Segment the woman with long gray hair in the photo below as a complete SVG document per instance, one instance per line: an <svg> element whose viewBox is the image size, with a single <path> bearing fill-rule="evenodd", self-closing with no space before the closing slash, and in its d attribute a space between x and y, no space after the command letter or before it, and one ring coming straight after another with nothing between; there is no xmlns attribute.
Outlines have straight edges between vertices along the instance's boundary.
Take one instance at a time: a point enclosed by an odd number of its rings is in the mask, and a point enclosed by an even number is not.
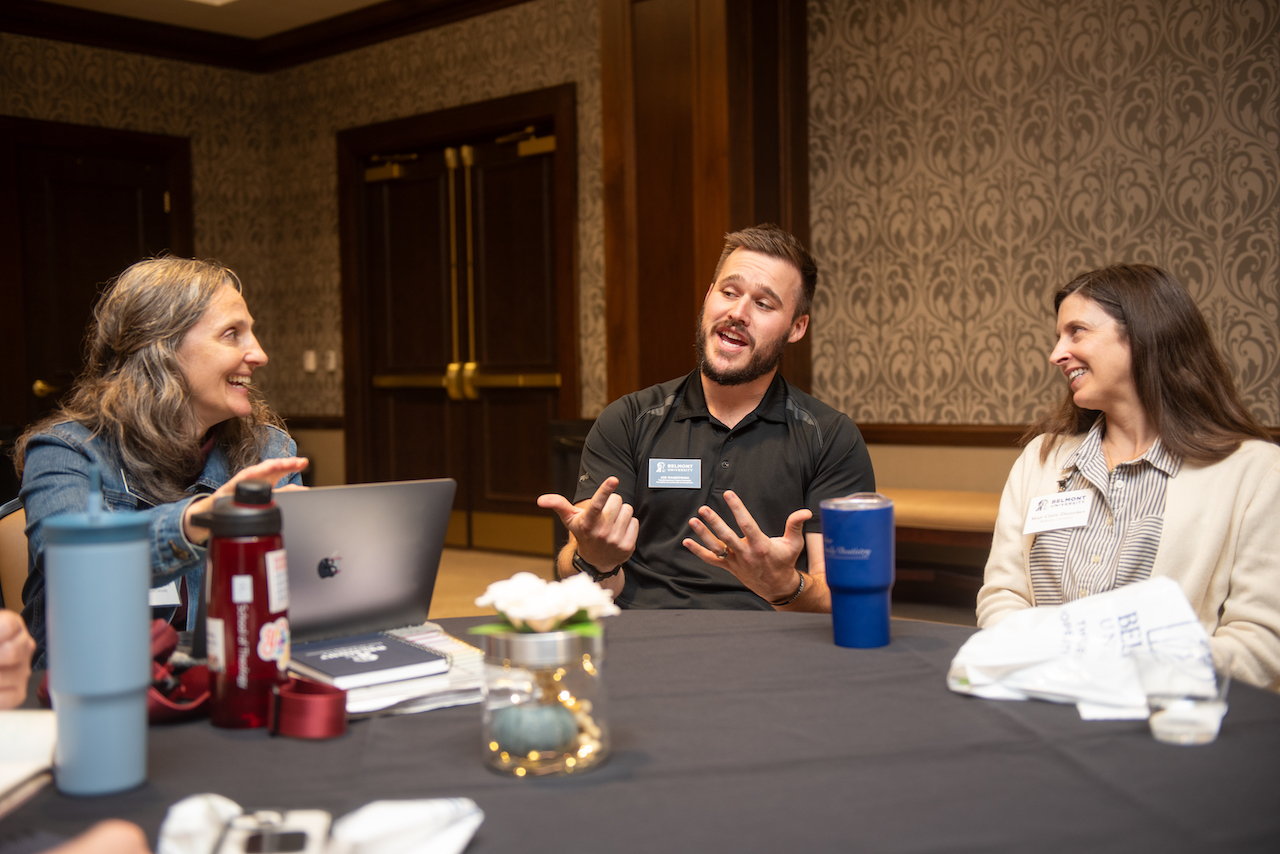
<svg viewBox="0 0 1280 854"><path fill-rule="evenodd" d="M252 374L268 361L253 333L253 323L234 272L214 262L165 257L138 262L122 273L97 304L90 328L86 368L57 411L29 428L15 445L14 460L22 479L20 497L28 519L29 575L23 590L23 615L37 644L33 665L44 665L44 622L43 523L49 516L85 509L91 465L100 467L105 504L112 510L137 510L149 513L153 589L176 582L188 590L187 629L194 625L209 532L191 522L195 514L211 508L215 499L234 494L235 483L250 477L280 484L298 484L307 460L296 457L296 446L252 383Z"/></svg>

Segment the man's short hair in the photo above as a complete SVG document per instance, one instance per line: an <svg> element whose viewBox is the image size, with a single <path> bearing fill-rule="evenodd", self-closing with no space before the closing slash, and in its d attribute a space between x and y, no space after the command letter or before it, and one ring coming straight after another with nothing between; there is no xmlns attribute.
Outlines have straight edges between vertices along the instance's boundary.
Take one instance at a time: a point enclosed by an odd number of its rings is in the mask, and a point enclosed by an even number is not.
<svg viewBox="0 0 1280 854"><path fill-rule="evenodd" d="M800 242L790 233L771 223L764 223L757 226L726 234L724 247L713 276L713 283L717 281L726 258L736 249L742 248L789 262L800 272L802 280L802 291L792 319L809 314L816 287L818 272L816 262Z"/></svg>

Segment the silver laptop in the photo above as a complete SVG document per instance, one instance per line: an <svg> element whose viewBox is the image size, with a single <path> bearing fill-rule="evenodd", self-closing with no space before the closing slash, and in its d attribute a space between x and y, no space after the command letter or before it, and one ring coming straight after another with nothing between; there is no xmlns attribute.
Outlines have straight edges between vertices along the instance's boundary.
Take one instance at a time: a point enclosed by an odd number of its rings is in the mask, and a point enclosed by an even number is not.
<svg viewBox="0 0 1280 854"><path fill-rule="evenodd" d="M295 643L421 624L427 618L456 487L454 479L439 479L314 488L303 491L277 492L274 497L282 513L282 532L288 563L290 628Z"/></svg>

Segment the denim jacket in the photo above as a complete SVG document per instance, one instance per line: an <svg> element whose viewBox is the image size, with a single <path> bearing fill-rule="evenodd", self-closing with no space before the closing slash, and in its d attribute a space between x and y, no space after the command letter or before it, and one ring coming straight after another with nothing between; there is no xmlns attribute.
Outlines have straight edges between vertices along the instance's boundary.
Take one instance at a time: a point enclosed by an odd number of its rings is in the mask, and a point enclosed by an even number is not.
<svg viewBox="0 0 1280 854"><path fill-rule="evenodd" d="M89 429L76 422L62 422L30 438L26 450L20 498L26 513L26 530L29 558L28 577L23 589L23 616L37 645L32 667L45 667L45 614L43 560L44 543L43 520L60 513L83 512L87 505L90 465L97 462L102 474L104 504L110 511L131 510L146 512L149 516L152 587L160 587L184 576L189 590L199 595L208 550L187 540L181 520L188 505L201 495L213 492L233 476L223 448L216 444L196 482L187 489L192 497L156 506L131 491L127 475L113 443L103 436L91 437ZM261 460L295 456L297 444L278 428L264 427L266 440ZM276 485L301 484L300 473L293 473ZM188 608L186 629L193 629L198 609Z"/></svg>

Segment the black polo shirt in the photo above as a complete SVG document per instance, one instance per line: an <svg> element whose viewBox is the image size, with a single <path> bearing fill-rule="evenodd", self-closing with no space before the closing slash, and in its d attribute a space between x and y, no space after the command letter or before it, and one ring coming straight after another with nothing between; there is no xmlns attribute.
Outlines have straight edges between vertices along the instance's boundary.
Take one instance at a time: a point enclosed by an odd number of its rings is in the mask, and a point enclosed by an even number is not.
<svg viewBox="0 0 1280 854"><path fill-rule="evenodd" d="M698 372L626 396L608 406L593 426L585 444L575 502L589 499L608 476L619 478L618 494L634 507L640 525L636 550L625 566L626 585L616 601L624 608L711 608L768 610L771 606L723 569L706 564L681 544L694 533L687 523L705 503L718 513L740 536L741 532L722 495L730 489L740 497L762 531L771 537L782 535L789 514L808 507L814 515L804 526L805 532L821 532L820 500L876 489L867 446L850 418L787 383L777 374L757 408L731 430L709 413ZM698 460L701 476L698 488L650 488L650 459ZM808 566L804 551L797 562L801 570Z"/></svg>

